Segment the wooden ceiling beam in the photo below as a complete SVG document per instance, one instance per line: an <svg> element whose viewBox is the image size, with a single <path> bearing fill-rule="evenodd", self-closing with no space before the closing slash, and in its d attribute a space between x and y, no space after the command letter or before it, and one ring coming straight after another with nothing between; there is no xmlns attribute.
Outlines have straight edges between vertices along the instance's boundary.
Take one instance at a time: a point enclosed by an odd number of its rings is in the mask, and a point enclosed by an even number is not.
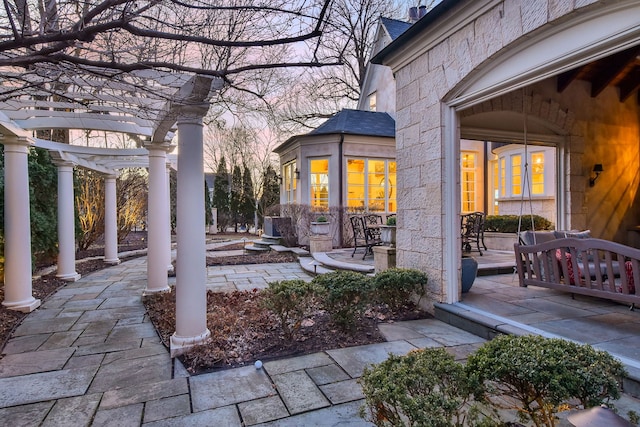
<svg viewBox="0 0 640 427"><path fill-rule="evenodd" d="M640 89L640 66L636 66L619 82L618 86L620 93L620 102L625 102L632 94Z"/></svg>
<svg viewBox="0 0 640 427"><path fill-rule="evenodd" d="M567 71L558 75L557 80L557 91L560 93L564 91L568 87L571 82L575 80L580 73L584 67L577 67L577 68Z"/></svg>
<svg viewBox="0 0 640 427"><path fill-rule="evenodd" d="M625 68L636 61L636 59L640 53L640 47L636 47L615 54L608 57L604 60L606 65L601 72L592 79L591 96L594 97L598 96Z"/></svg>

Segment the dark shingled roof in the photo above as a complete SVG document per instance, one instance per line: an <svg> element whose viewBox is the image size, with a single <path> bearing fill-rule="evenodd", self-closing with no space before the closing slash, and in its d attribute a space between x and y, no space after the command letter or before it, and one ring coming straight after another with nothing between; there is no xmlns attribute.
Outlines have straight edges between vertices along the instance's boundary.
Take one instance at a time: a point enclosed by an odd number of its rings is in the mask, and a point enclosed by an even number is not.
<svg viewBox="0 0 640 427"><path fill-rule="evenodd" d="M347 109L343 109L316 129L311 132L307 135L337 134L345 134L389 137L395 137L395 122L393 118L386 113Z"/></svg>
<svg viewBox="0 0 640 427"><path fill-rule="evenodd" d="M392 40L394 40L398 37L413 24L407 22L389 18L381 17L380 20L382 24L387 30Z"/></svg>

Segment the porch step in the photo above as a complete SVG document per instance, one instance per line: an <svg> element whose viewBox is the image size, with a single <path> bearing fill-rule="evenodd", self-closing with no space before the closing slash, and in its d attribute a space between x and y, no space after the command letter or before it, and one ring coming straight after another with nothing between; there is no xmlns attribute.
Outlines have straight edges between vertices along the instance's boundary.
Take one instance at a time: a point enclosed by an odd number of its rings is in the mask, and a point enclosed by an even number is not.
<svg viewBox="0 0 640 427"><path fill-rule="evenodd" d="M308 251L304 249L297 247L288 247L280 245L270 245L271 249L277 252L290 252L298 256L306 257L310 255Z"/></svg>
<svg viewBox="0 0 640 427"><path fill-rule="evenodd" d="M307 256L305 257L299 257L299 262L302 269L311 274L314 275L324 274L333 272L335 271L326 267L321 263L317 261L312 257Z"/></svg>
<svg viewBox="0 0 640 427"><path fill-rule="evenodd" d="M474 334L482 338L489 340L500 334L524 335L531 334L539 335L551 338L558 338L558 335L552 334L531 326L527 325L471 307L463 303L446 304L440 303L434 303L434 310L435 318L458 328ZM621 360L628 374L623 380L623 392L640 399L640 364L636 361L609 352L615 357Z"/></svg>
<svg viewBox="0 0 640 427"><path fill-rule="evenodd" d="M312 253L312 257L318 262L322 263L324 266L333 270L345 270L358 272L367 274L369 273L373 273L375 270L374 266L345 262L336 260L330 257L324 252L315 252L317 253Z"/></svg>
<svg viewBox="0 0 640 427"><path fill-rule="evenodd" d="M259 253L260 252L267 252L271 250L271 245L280 245L280 238L264 234L262 234L260 240L255 240L252 245L245 246L245 250L249 252Z"/></svg>

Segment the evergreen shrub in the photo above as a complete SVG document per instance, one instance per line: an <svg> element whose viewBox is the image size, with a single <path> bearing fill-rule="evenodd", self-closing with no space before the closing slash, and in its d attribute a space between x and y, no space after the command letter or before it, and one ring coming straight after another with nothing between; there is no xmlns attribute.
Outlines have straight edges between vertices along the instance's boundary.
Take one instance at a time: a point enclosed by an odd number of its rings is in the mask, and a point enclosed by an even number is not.
<svg viewBox="0 0 640 427"><path fill-rule="evenodd" d="M371 278L363 274L351 271L338 271L317 276L311 281L316 285L320 287L322 292L321 299L323 308L328 312L335 324L343 329L348 329L353 327L362 314L367 304L372 285Z"/></svg>
<svg viewBox="0 0 640 427"><path fill-rule="evenodd" d="M561 339L550 339L538 336L510 336L504 335L487 342L468 358L466 369L469 376L482 385L479 396L487 399L497 406L504 401L503 396L509 396L515 401L520 419L524 422L530 420L537 426L555 427L557 419L556 413L562 410L593 407L620 397L620 383L625 372L622 364L605 351L599 351L588 345L582 345Z"/></svg>
<svg viewBox="0 0 640 427"><path fill-rule="evenodd" d="M413 269L395 268L390 268L375 275L373 279L372 295L372 299L378 303L387 304L391 310L398 310L408 301L412 294L417 294L421 297L425 291L424 287L427 283L428 279L427 275L421 271Z"/></svg>
<svg viewBox="0 0 640 427"><path fill-rule="evenodd" d="M509 233L515 233L518 231L519 215L490 215L485 218L485 227L483 231ZM535 230L554 230L554 224L544 217L537 215L533 215L533 222ZM531 230L531 215L527 215L522 217L520 231L524 231Z"/></svg>
<svg viewBox="0 0 640 427"><path fill-rule="evenodd" d="M270 282L264 291L264 298L262 301L262 306L271 311L278 317L282 330L286 338L291 339L296 331L300 328L301 323L307 315L308 316L315 305L316 298L319 292L318 286L312 283L297 279Z"/></svg>

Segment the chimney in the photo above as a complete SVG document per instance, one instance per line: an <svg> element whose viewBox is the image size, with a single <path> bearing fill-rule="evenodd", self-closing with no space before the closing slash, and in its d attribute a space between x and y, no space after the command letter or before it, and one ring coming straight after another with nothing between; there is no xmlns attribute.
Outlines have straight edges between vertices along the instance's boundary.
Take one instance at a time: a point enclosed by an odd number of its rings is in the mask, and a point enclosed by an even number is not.
<svg viewBox="0 0 640 427"><path fill-rule="evenodd" d="M427 12L427 8L426 5L421 5L419 6L418 15L418 19L420 19L424 16L425 16Z"/></svg>
<svg viewBox="0 0 640 427"><path fill-rule="evenodd" d="M410 7L409 10L409 22L414 23L419 19L418 14L418 7Z"/></svg>

